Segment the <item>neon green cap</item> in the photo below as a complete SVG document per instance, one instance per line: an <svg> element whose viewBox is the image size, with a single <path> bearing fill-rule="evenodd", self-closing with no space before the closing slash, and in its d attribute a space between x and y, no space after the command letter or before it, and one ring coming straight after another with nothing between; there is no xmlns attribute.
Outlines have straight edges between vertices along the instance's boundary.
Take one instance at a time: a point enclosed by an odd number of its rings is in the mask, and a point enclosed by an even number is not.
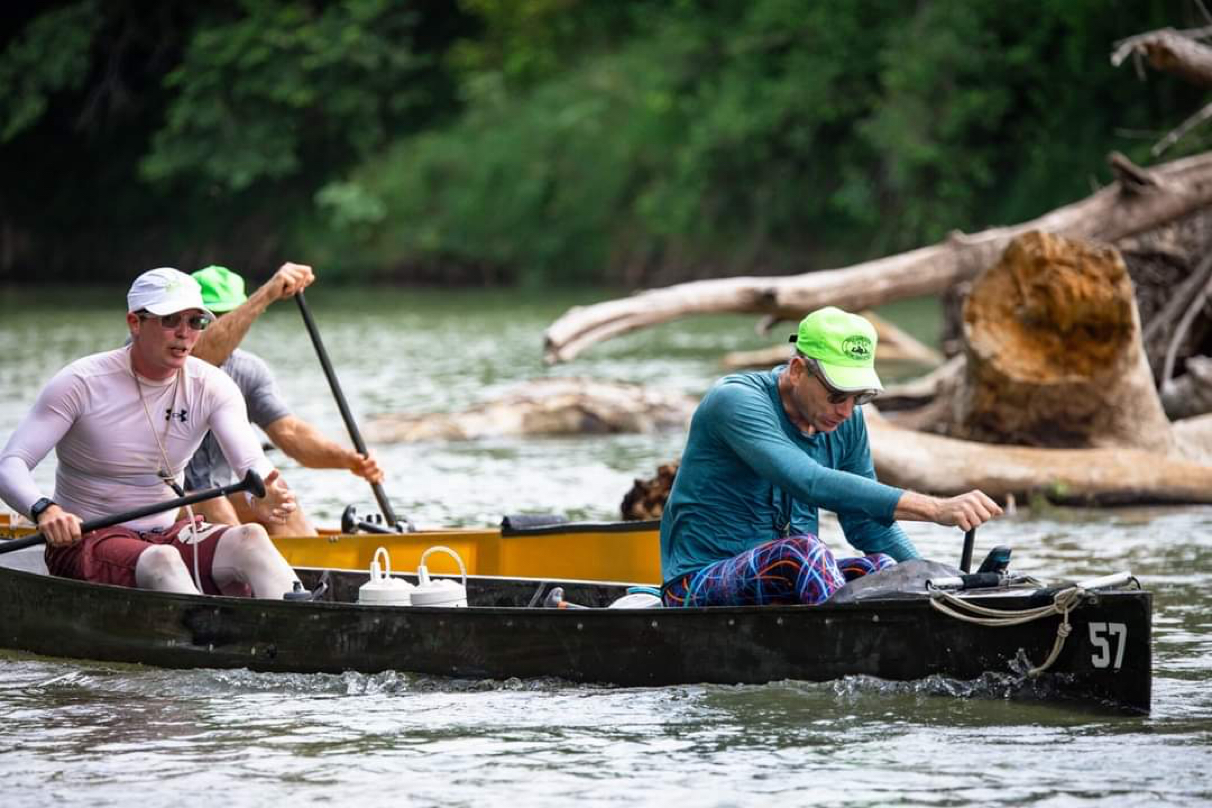
<svg viewBox="0 0 1212 808"><path fill-rule="evenodd" d="M231 311L247 299L244 289L245 285L242 277L223 266L211 265L192 273L192 277L197 281L201 288L203 300L211 311L219 313Z"/></svg>
<svg viewBox="0 0 1212 808"><path fill-rule="evenodd" d="M816 359L826 379L833 388L843 391L884 390L873 365L878 338L874 326L864 317L846 312L836 307L825 307L810 313L800 322L798 332L790 338L800 352L809 357Z"/></svg>

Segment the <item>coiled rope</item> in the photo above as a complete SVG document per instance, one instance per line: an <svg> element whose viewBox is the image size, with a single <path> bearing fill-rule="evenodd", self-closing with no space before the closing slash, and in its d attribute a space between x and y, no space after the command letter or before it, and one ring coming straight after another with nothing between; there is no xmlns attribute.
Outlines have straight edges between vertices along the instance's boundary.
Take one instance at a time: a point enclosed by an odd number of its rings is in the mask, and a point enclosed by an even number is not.
<svg viewBox="0 0 1212 808"><path fill-rule="evenodd" d="M1051 604L1023 610L1000 610L974 604L944 590L933 590L930 602L933 608L951 617L974 624L1000 628L1023 624L1058 614L1062 617L1051 652L1043 663L1030 669L1026 675L1034 677L1044 672L1055 662L1073 630L1069 620L1069 613L1092 596L1080 586L1072 586L1055 593ZM967 609L970 614L962 613L956 609Z"/></svg>

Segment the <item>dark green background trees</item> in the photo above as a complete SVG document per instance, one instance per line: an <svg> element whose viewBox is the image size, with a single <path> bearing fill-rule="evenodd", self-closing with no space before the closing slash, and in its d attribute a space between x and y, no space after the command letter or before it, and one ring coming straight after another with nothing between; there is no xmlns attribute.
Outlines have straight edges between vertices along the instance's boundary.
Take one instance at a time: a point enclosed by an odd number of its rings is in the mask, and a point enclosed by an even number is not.
<svg viewBox="0 0 1212 808"><path fill-rule="evenodd" d="M8 4L0 34L0 277L15 282L85 278L119 282L152 265L223 261L259 277L285 258L317 263L328 277L456 283L483 282L651 284L711 275L788 272L841 264L934 241L948 231L1021 221L1086 194L1105 175L1105 154L1116 148L1146 163L1151 142L1202 104L1200 91L1158 74L1143 82L1108 63L1113 41L1154 28L1203 23L1187 0L1008 0L1002 3L770 0L737 3L639 0L464 0L460 3L266 0L196 4L81 0L76 2Z"/></svg>

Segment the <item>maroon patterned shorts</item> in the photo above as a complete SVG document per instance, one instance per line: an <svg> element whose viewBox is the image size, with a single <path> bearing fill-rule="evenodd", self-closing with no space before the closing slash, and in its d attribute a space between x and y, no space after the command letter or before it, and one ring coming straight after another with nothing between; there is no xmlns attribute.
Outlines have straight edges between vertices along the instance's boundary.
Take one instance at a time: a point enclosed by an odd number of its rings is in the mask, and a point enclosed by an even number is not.
<svg viewBox="0 0 1212 808"><path fill-rule="evenodd" d="M80 542L67 547L47 547L44 555L49 572L57 576L98 583L136 588L135 566L142 552L154 545L171 545L177 550L192 576L194 567L194 545L186 544L178 540L178 536L189 520L182 519L163 531L140 532L119 526L104 528L85 534ZM215 550L218 540L230 525L207 525L198 517L199 530L206 531L206 537L196 545L199 571L204 593L221 594L213 579L212 572Z"/></svg>

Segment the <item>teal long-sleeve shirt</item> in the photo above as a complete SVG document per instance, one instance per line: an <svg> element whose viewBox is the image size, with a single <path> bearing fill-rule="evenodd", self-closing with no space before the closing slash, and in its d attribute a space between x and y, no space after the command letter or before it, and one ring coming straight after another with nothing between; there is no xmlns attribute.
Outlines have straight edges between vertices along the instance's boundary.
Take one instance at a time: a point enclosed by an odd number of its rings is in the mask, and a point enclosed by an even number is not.
<svg viewBox="0 0 1212 808"><path fill-rule="evenodd" d="M734 374L720 379L703 398L692 419L687 444L660 524L662 575L666 582L779 537L818 533L819 507L836 512L848 543L866 553L883 552L899 561L919 556L917 550L893 517L903 490L876 482L863 413L860 407L833 432L805 436L788 418L778 393L777 380L785 365L766 372Z"/></svg>

